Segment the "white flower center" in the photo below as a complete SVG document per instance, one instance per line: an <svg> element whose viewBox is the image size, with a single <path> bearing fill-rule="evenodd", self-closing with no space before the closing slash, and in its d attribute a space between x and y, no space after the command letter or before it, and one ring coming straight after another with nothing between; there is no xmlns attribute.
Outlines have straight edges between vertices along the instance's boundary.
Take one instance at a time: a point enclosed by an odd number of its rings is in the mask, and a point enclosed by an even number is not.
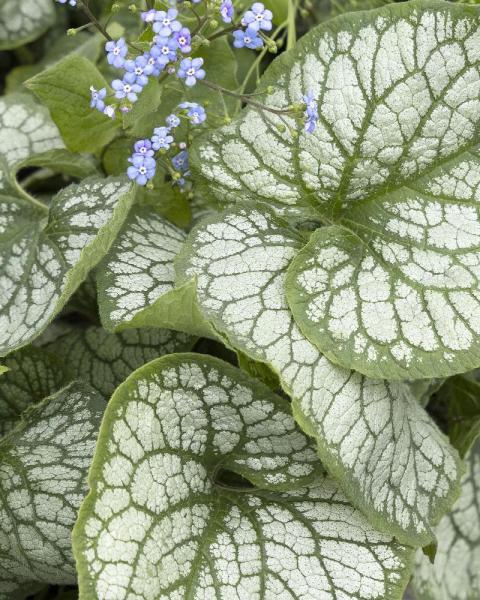
<svg viewBox="0 0 480 600"><path fill-rule="evenodd" d="M190 76L196 75L195 74L195 70L192 66L191 68L187 70L187 74Z"/></svg>
<svg viewBox="0 0 480 600"><path fill-rule="evenodd" d="M142 167L139 168L139 170L140 174L145 175L147 172L146 168L142 166Z"/></svg>

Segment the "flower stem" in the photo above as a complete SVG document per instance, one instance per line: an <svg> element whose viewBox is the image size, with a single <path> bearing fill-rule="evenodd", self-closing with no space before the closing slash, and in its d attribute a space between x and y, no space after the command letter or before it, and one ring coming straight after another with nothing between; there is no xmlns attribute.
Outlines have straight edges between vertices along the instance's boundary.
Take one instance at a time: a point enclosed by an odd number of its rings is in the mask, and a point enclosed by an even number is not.
<svg viewBox="0 0 480 600"><path fill-rule="evenodd" d="M87 0L79 0L81 7L83 11L90 20L91 22L98 30L108 41L112 41L111 37L106 30L101 24L89 8Z"/></svg>
<svg viewBox="0 0 480 600"><path fill-rule="evenodd" d="M270 112L274 114L281 115L290 114L293 112L291 108L289 109L276 109L265 105L261 103L251 99L251 96L247 94L241 94L227 89L212 82L205 80L199 80L200 83L214 90L233 97L238 99L245 103L260 109L261 110Z"/></svg>

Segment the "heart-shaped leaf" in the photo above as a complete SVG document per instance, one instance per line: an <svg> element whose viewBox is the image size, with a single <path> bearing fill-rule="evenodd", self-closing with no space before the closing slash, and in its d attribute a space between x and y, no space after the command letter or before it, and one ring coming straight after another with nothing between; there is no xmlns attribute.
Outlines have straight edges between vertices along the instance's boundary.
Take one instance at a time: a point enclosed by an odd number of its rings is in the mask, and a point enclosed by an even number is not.
<svg viewBox="0 0 480 600"><path fill-rule="evenodd" d="M195 303L195 294L189 285L174 289L175 274L173 261L184 243L186 236L184 232L160 216L152 208L135 208L128 217L109 254L97 271L98 296L101 322L108 331L117 331L128 328L151 327L171 328L207 337L214 337L214 333L202 317Z"/></svg>
<svg viewBox="0 0 480 600"><path fill-rule="evenodd" d="M450 514L444 517L435 531L438 545L433 566L421 550L417 554L416 567L413 579L416 600L475 600L480 597L480 446L478 442L467 457L467 471L462 480L461 495Z"/></svg>
<svg viewBox="0 0 480 600"><path fill-rule="evenodd" d="M34 40L44 33L55 21L55 8L52 0L3 0L0 6L0 50L12 49Z"/></svg>
<svg viewBox="0 0 480 600"><path fill-rule="evenodd" d="M451 506L456 496L460 471L458 455L422 407L407 384L370 379L332 364L302 334L294 322L285 299L284 284L287 266L303 244L302 237L266 208L239 207L209 218L193 229L178 259L180 281L196 278L199 303L206 317L220 333L224 334L231 344L256 360L266 362L278 373L284 389L292 396L294 413L302 428L317 439L320 456L353 503L361 508L378 528L392 533L405 543L426 544L432 540L432 527Z"/></svg>
<svg viewBox="0 0 480 600"><path fill-rule="evenodd" d="M23 166L35 164L52 151L62 149L63 145L56 128L45 109L36 105L29 97L13 95L0 100L0 284L2 291L0 302L0 356L30 342L59 311L88 273L107 252L126 216L133 200L133 186L124 178L90 179L64 189L53 199L49 208L32 198L21 189L16 180L16 172Z"/></svg>
<svg viewBox="0 0 480 600"><path fill-rule="evenodd" d="M480 366L480 297L479 274L480 221L478 187L480 164L477 150L480 121L480 14L476 8L445 2L416 0L371 11L345 15L318 27L302 38L295 48L279 57L266 72L259 90L272 86L276 91L263 99L271 107L282 110L301 101L310 91L318 101L319 120L314 134L306 133L293 119L256 108L247 109L235 122L199 142L194 157L195 168L208 182L208 187L224 202L261 198L287 215L314 217L326 226L315 233L308 245L292 265L288 285L289 304L304 335L335 362L373 377L400 379L443 377Z"/></svg>
<svg viewBox="0 0 480 600"><path fill-rule="evenodd" d="M347 599L400 598L408 576L411 550L372 529L339 492L334 482L325 477L310 440L296 428L287 402L234 367L208 356L177 355L159 359L139 369L117 389L108 406L90 476L91 491L82 507L74 533L74 545L79 568L80 597L85 600L98 600L136 598L140 600L177 600L189 598L236 598L244 600L317 600L325 596Z"/></svg>
<svg viewBox="0 0 480 600"><path fill-rule="evenodd" d="M33 582L44 582L50 584L74 584L76 578L71 546L71 533L79 506L86 492L86 474L92 458L97 434L105 404L97 392L82 383L73 383L68 387L27 410L15 428L0 441L0 597L14 600L21 598L20 591Z"/></svg>

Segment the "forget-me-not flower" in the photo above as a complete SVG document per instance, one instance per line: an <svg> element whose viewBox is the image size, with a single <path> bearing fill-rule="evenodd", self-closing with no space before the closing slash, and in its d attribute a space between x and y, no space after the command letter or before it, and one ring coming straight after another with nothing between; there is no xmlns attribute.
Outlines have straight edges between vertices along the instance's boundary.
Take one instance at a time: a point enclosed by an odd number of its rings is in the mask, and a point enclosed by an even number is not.
<svg viewBox="0 0 480 600"><path fill-rule="evenodd" d="M260 29L268 31L272 29L272 21L273 15L271 11L265 8L264 4L260 2L256 2L252 5L251 9L246 12L242 18L242 25L246 26L254 30L259 31Z"/></svg>
<svg viewBox="0 0 480 600"><path fill-rule="evenodd" d="M202 123L206 120L207 116L204 108L197 103L185 102L179 105L179 108L187 110L187 115L193 125L198 125Z"/></svg>
<svg viewBox="0 0 480 600"><path fill-rule="evenodd" d="M121 68L124 66L125 60L128 50L127 45L123 37L116 41L108 41L105 45L105 49L107 52L107 62L116 68Z"/></svg>
<svg viewBox="0 0 480 600"><path fill-rule="evenodd" d="M182 60L178 69L177 74L179 78L184 79L187 86L190 87L194 86L198 80L204 79L206 75L205 71L202 67L204 62L202 58L188 58Z"/></svg>
<svg viewBox="0 0 480 600"><path fill-rule="evenodd" d="M154 177L156 169L156 163L155 158L143 156L139 154L134 154L128 161L133 164L127 170L127 175L131 180L135 180L137 184L144 186L148 181Z"/></svg>
<svg viewBox="0 0 480 600"><path fill-rule="evenodd" d="M106 88L102 88L101 90L96 90L92 85L90 88L91 98L90 107L95 108L100 111L103 111L105 107L105 103L104 100L106 96L107 92Z"/></svg>
<svg viewBox="0 0 480 600"><path fill-rule="evenodd" d="M234 15L234 8L232 0L223 0L220 6L220 12L222 19L225 23L231 23Z"/></svg>
<svg viewBox="0 0 480 600"><path fill-rule="evenodd" d="M306 104L305 116L306 118L305 126L305 130L309 133L313 133L316 127L319 115L318 114L318 105L313 92L309 90L303 99Z"/></svg>
<svg viewBox="0 0 480 600"><path fill-rule="evenodd" d="M182 24L177 19L178 14L178 10L172 8L165 11L157 11L153 25L153 31L163 37L168 37L182 29Z"/></svg>
<svg viewBox="0 0 480 600"><path fill-rule="evenodd" d="M237 30L233 32L234 40L233 44L235 48L241 48L245 47L251 49L257 49L263 47L264 44L262 39L258 36L258 32L248 27L246 31L241 30Z"/></svg>
<svg viewBox="0 0 480 600"><path fill-rule="evenodd" d="M169 149L174 140L173 136L170 134L170 130L166 127L159 127L154 129L154 134L151 139L153 149L157 151L161 149L165 150Z"/></svg>

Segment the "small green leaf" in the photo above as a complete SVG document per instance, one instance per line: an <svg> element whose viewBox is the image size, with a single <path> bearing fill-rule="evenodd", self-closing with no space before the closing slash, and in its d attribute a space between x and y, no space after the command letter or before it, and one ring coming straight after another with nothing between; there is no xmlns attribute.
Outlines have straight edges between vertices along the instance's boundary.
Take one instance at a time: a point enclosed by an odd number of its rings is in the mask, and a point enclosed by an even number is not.
<svg viewBox="0 0 480 600"><path fill-rule="evenodd" d="M79 185L73 185L60 192L53 200L47 213L25 199L0 196L0 210L3 218L0 222L0 244L4 265L3 281L5 286L0 309L0 355L26 344L39 334L60 310L75 290L107 251L121 226L133 199L132 186L123 179L87 179Z"/></svg>
<svg viewBox="0 0 480 600"><path fill-rule="evenodd" d="M192 230L176 262L180 283L195 278L199 306L216 331L225 336L232 347L240 350L255 360L268 363L279 376L283 388L292 397L294 414L301 427L317 439L320 457L352 502L362 510L377 528L393 534L406 544L427 545L433 538L432 528L451 506L456 497L461 470L458 454L422 407L409 386L403 383L369 379L355 372L334 365L305 338L293 320L285 298L284 285L287 267L304 242L302 236L267 209L240 205L233 209L206 219Z"/></svg>
<svg viewBox="0 0 480 600"><path fill-rule="evenodd" d="M307 133L300 121L250 106L233 123L200 140L193 152L193 166L204 181L205 194L215 194L224 205L240 200L265 201L283 215L318 219L326 226L316 231L306 248L293 262L287 285L288 302L303 334L334 362L374 378L407 379L445 377L480 366L480 287L479 283L480 213L477 181L480 177L478 134L480 126L480 12L473 7L434 0L416 0L404 3L394 3L377 10L347 14L317 27L303 37L292 51L284 53L267 69L258 91L260 101L277 111L299 104L310 90L318 101L319 117L315 133ZM269 85L276 91L270 95L264 94Z"/></svg>
<svg viewBox="0 0 480 600"><path fill-rule="evenodd" d="M194 292L190 286L184 286L180 289L174 289L175 274L173 261L185 241L185 233L161 217L151 207L135 208L129 216L110 253L97 270L100 314L102 323L108 331L117 331L127 328L154 327L176 329L197 335L209 337L216 337L201 315L196 305Z"/></svg>
<svg viewBox="0 0 480 600"><path fill-rule="evenodd" d="M117 121L111 119L90 107L90 86L100 89L108 86L106 82L95 66L84 57L71 55L24 83L48 108L54 121L58 127L69 150L73 152L92 152L102 148L112 140L119 125Z"/></svg>
<svg viewBox="0 0 480 600"><path fill-rule="evenodd" d="M0 6L0 50L6 50L16 48L36 39L42 35L55 22L55 9L51 0L3 0Z"/></svg>
<svg viewBox="0 0 480 600"><path fill-rule="evenodd" d="M443 518L435 531L438 542L438 546L434 564L418 550L416 560L416 566L413 579L413 584L416 600L477 600L480 596L480 446L478 442L470 451L467 460L467 471L462 479L461 494L451 513Z"/></svg>
<svg viewBox="0 0 480 600"><path fill-rule="evenodd" d="M436 399L442 409L442 413L446 419L449 437L451 442L464 458L480 435L480 384L463 376L456 376L448 379L438 392Z"/></svg>
<svg viewBox="0 0 480 600"><path fill-rule="evenodd" d="M332 480L325 477L310 440L296 428L287 402L237 369L212 357L188 354L165 357L142 367L117 389L107 409L89 479L91 490L81 509L73 536L79 574L80 597L84 600L162 599L215 598L302 600L336 597L345 599L400 599L408 578L412 550L373 530L359 513L349 505ZM361 576L355 570L362 564Z"/></svg>
<svg viewBox="0 0 480 600"><path fill-rule="evenodd" d="M105 404L96 391L81 383L74 383L63 390L27 410L18 424L0 443L0 594L2 598L19 599L19 590L26 584L41 582L52 584L74 584L77 577L71 546L71 533L79 506L86 492L86 474L92 458L97 435Z"/></svg>
<svg viewBox="0 0 480 600"><path fill-rule="evenodd" d="M5 93L10 93L18 91L27 91L23 84L24 82L72 53L77 54L86 58L95 63L99 56L103 38L98 34L93 35L85 31L78 31L75 36L60 35L62 36L56 39L54 37L52 46L46 44L45 56L39 61L34 64L20 65L10 70L6 76L5 87Z"/></svg>
<svg viewBox="0 0 480 600"><path fill-rule="evenodd" d="M117 334L110 334L100 327L77 328L72 327L65 330L51 342L42 348L60 357L69 367L73 377L88 383L108 400L113 392L134 370L157 357L167 354L191 350L196 340L185 334L163 329L133 329ZM0 392L3 385L0 381Z"/></svg>
<svg viewBox="0 0 480 600"><path fill-rule="evenodd" d="M42 349L29 347L20 350L4 359L4 365L9 371L0 379L0 436L4 435L14 427L23 411L31 405L52 394L71 381L70 373L62 361L52 354Z"/></svg>

